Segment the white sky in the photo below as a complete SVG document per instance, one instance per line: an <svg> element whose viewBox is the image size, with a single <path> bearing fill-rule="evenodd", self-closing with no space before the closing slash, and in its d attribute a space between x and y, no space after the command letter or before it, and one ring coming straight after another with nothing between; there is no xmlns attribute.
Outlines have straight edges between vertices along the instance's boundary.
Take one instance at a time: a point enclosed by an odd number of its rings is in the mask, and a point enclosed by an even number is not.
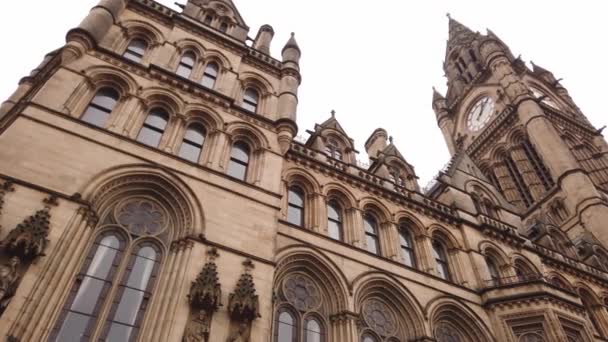
<svg viewBox="0 0 608 342"><path fill-rule="evenodd" d="M555 74L569 90L575 102L598 128L608 123L603 98L607 89L608 71L604 64L608 61L608 21L604 10L608 7L605 1L523 0L500 1L468 0L464 1L444 0L407 1L401 0L350 1L340 0L234 0L254 36L262 24L272 24L276 33L272 48L273 55L280 59L280 51L293 30L303 52L301 67L303 76L298 113L299 134L328 118L331 110L336 109L338 119L361 151L359 159L366 160L363 143L377 126L386 128L407 160L415 166L423 187L450 158L431 106L432 85L445 92L442 64L448 31L447 13L472 29L484 33L488 27L509 45L514 55L522 54L525 61L532 60ZM98 0L69 0L31 1L3 1L0 13L0 28L3 50L0 60L0 99L5 100L16 87L17 82L39 63L46 53L62 45L67 30L77 25ZM173 7L174 0L160 0L163 4Z"/></svg>

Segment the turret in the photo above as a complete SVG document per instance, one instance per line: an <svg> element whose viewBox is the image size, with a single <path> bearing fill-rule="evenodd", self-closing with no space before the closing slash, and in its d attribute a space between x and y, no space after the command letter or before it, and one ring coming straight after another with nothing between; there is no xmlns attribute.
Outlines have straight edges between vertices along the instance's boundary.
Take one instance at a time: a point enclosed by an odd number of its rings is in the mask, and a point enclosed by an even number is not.
<svg viewBox="0 0 608 342"><path fill-rule="evenodd" d="M125 0L101 0L97 6L93 7L85 19L81 22L79 26L69 31L66 39L68 43L64 51L64 59L70 60L78 58L88 49L95 45L100 43L103 38L108 32L126 6Z"/></svg>
<svg viewBox="0 0 608 342"><path fill-rule="evenodd" d="M365 148L370 160L374 159L378 156L379 152L383 151L387 147L388 135L386 130L381 128L377 128L372 134L365 143Z"/></svg>
<svg viewBox="0 0 608 342"><path fill-rule="evenodd" d="M274 36L274 32L273 28L269 25L263 25L259 30L257 35L254 41L253 48L261 52L270 55L270 48L272 40Z"/></svg>
<svg viewBox="0 0 608 342"><path fill-rule="evenodd" d="M435 112L437 120L438 125L442 132L448 148L451 155L454 155L456 152L455 145L453 137L454 131L454 120L450 115L448 107L446 98L441 94L433 87L432 107Z"/></svg>
<svg viewBox="0 0 608 342"><path fill-rule="evenodd" d="M299 64L299 60L301 56L301 51L295 39L294 33L292 33L290 38L282 51L283 62L281 72L281 81L278 108L279 138L279 142L281 149L284 153L288 150L293 138L297 133L296 119L298 99L298 89L301 83L301 78Z"/></svg>

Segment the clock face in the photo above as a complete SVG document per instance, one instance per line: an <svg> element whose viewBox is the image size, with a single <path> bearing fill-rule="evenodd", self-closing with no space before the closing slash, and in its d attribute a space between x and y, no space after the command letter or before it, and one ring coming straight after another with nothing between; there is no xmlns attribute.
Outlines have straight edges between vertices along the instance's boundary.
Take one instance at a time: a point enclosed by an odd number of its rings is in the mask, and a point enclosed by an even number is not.
<svg viewBox="0 0 608 342"><path fill-rule="evenodd" d="M482 128L487 124L494 113L495 103L492 98L486 96L477 101L468 114L467 121L467 126L470 130L474 132L478 131Z"/></svg>
<svg viewBox="0 0 608 342"><path fill-rule="evenodd" d="M560 109L559 105L555 102L549 97L544 94L543 92L536 88L532 87L530 87L534 96L537 98L546 97L541 102L555 109Z"/></svg>

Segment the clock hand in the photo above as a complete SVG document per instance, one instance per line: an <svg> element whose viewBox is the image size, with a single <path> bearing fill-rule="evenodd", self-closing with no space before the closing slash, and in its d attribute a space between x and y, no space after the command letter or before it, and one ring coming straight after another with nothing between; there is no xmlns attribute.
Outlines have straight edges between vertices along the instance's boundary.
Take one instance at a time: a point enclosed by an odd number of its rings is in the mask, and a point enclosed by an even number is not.
<svg viewBox="0 0 608 342"><path fill-rule="evenodd" d="M480 111L479 112L477 119L479 120L483 114L485 109L486 103L484 102L486 101L482 102Z"/></svg>

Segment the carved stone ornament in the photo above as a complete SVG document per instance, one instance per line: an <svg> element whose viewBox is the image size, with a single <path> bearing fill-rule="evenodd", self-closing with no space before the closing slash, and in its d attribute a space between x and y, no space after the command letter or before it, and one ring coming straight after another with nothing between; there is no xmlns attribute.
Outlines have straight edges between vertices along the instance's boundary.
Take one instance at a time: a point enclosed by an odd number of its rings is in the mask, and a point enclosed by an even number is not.
<svg viewBox="0 0 608 342"><path fill-rule="evenodd" d="M0 187L0 217L2 214L2 210L5 202L4 198L5 198L6 193L14 191L13 183L10 181L5 181ZM2 226L0 226L0 231L2 228Z"/></svg>
<svg viewBox="0 0 608 342"><path fill-rule="evenodd" d="M283 283L283 292L287 300L297 309L305 312L317 309L321 304L320 292L312 280L303 275L296 274L287 278Z"/></svg>
<svg viewBox="0 0 608 342"><path fill-rule="evenodd" d="M211 323L212 317L212 313L208 312L204 310L199 310L196 314L188 323L183 337L181 342L205 342L209 341Z"/></svg>
<svg viewBox="0 0 608 342"><path fill-rule="evenodd" d="M435 335L437 342L462 342L459 336L454 330L452 327L443 324L438 326L435 330Z"/></svg>
<svg viewBox="0 0 608 342"><path fill-rule="evenodd" d="M397 323L390 309L382 302L374 299L370 299L364 304L362 312L363 318L366 324L377 333L383 336L393 336L397 331Z"/></svg>
<svg viewBox="0 0 608 342"><path fill-rule="evenodd" d="M47 237L49 232L50 214L50 207L38 211L18 225L10 232L3 242L4 249L10 256L17 256L22 260L31 260L42 255L48 243Z"/></svg>
<svg viewBox="0 0 608 342"><path fill-rule="evenodd" d="M229 295L228 311L232 319L241 322L250 322L260 317L259 310L259 303L252 275L248 273L243 273L237 283L235 291Z"/></svg>
<svg viewBox="0 0 608 342"><path fill-rule="evenodd" d="M221 300L221 287L219 280L217 269L217 265L213 262L207 262L204 266L197 278L192 284L189 296L188 296L192 309L202 310L210 312L215 312L222 305Z"/></svg>
<svg viewBox="0 0 608 342"><path fill-rule="evenodd" d="M10 258L7 264L0 265L0 315L3 313L10 302L15 292L20 277L18 269L21 262L18 257L14 256L15 257Z"/></svg>
<svg viewBox="0 0 608 342"><path fill-rule="evenodd" d="M127 201L118 206L117 206L115 215L117 222L128 229L132 233L136 235L157 235L163 232L167 226L167 216L163 209L157 204L154 202L146 199L136 198Z"/></svg>

